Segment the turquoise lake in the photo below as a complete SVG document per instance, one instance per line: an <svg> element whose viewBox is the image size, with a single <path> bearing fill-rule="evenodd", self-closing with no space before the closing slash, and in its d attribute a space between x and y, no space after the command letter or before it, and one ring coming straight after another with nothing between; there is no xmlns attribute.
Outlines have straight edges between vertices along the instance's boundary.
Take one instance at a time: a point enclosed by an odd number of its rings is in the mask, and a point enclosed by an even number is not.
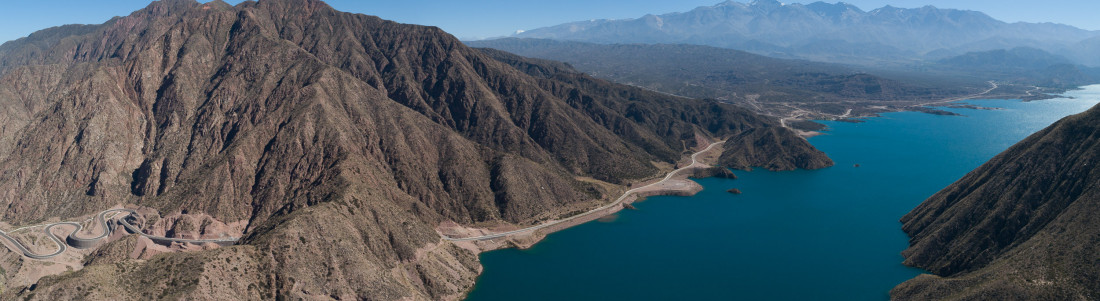
<svg viewBox="0 0 1100 301"><path fill-rule="evenodd" d="M899 218L928 197L1022 139L1065 116L1081 112L1100 102L1100 85L1066 93L1075 98L1024 102L1008 100L973 100L968 103L1002 110L946 109L966 116L939 116L912 112L892 113L860 123L827 122L828 134L808 139L837 163L834 167L812 171L771 172L760 169L751 172L737 171L738 180L698 179L706 189L693 197L656 196L635 204L638 209L619 212L613 220L591 222L553 234L528 250L508 249L484 253L480 257L485 269L468 300L887 300L890 288L922 272L901 264L908 238L900 229ZM733 196L725 190L736 187L745 193Z"/></svg>

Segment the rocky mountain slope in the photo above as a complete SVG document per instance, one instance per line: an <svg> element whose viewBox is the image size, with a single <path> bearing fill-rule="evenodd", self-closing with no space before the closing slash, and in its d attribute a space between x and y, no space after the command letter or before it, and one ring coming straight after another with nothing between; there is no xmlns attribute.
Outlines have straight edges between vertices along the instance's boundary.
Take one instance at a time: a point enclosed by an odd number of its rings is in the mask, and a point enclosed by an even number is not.
<svg viewBox="0 0 1100 301"><path fill-rule="evenodd" d="M723 144L724 150L718 160L718 164L735 169L750 169L754 167L761 167L771 170L817 169L833 166L834 162L822 152L816 149L805 140L796 136L792 130L778 127L760 128L745 131L729 139Z"/></svg>
<svg viewBox="0 0 1100 301"><path fill-rule="evenodd" d="M904 252L907 264L928 270L936 275L923 275L899 285L890 293L895 300L1097 300L1100 296L1100 240L1100 141L1100 105L1084 113L1068 117L1020 142L930 198L903 218L903 230L911 236L911 247Z"/></svg>
<svg viewBox="0 0 1100 301"><path fill-rule="evenodd" d="M653 162L675 162L702 137L720 138L778 126L778 122L732 106L653 93L592 78L549 62L489 55L467 47L438 28L399 24L370 16L338 12L318 0L264 0L231 6L219 1L165 0L101 25L55 27L0 46L0 190L3 220L15 225L85 215L118 205L140 206L177 220L201 220L243 226L241 245L205 251L163 254L144 261L112 255L74 272L46 277L31 285L5 288L2 298L143 300L166 298L201 299L337 298L342 299L453 299L469 290L481 268L474 253L443 241L434 229L443 222L482 226L535 223L581 209L596 207L612 196L586 178L621 184L658 174ZM119 251L134 242L121 239L102 249ZM779 133L785 139L799 139L787 130ZM208 225L188 225L202 234Z"/></svg>
<svg viewBox="0 0 1100 301"><path fill-rule="evenodd" d="M773 0L757 0L750 3L729 1L684 12L644 16L636 19L580 21L525 31L515 36L526 38L540 38L601 43L686 43L738 49L778 56L792 56L817 60L868 64L883 61L905 61L928 54L941 58L970 52L1028 46L1072 55L1082 63L1093 61L1088 55L1077 55L1078 43L1100 34L1064 25L1045 23L1004 23L980 12L937 8L931 6L909 9L888 6L865 12L852 4L815 2L810 4L790 3L786 4Z"/></svg>
<svg viewBox="0 0 1100 301"><path fill-rule="evenodd" d="M824 153L818 150L790 129L774 126L741 129L737 134L729 136L723 146L724 150L718 160L718 165L728 168L739 169L749 169L753 167L761 167L775 171L802 169L818 169L833 166L834 162ZM613 105L615 101L625 101L624 97L639 97L635 95L649 95L649 97L661 97L659 93L635 90L630 94L612 93L617 87L602 81L595 81L564 64L521 57L511 53L490 49L480 49L494 58L507 63L534 76L552 79L541 81L543 86L555 91L561 91L552 87L562 82L586 86L595 91L607 91L595 99L603 100L607 105ZM663 108L676 115L680 108Z"/></svg>

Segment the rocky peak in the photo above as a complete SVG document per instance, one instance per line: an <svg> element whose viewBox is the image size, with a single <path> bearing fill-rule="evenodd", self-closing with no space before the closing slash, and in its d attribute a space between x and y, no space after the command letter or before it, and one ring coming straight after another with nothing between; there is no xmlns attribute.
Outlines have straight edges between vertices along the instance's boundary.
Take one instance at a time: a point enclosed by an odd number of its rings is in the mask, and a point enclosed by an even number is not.
<svg viewBox="0 0 1100 301"><path fill-rule="evenodd" d="M180 15L187 11L201 7L204 5L194 0L159 0L151 3L146 7L131 14L131 16L160 17L172 15Z"/></svg>
<svg viewBox="0 0 1100 301"><path fill-rule="evenodd" d="M754 0L748 5L751 7L758 10L766 12L772 11L776 9L780 8L784 6L784 4L776 0Z"/></svg>
<svg viewBox="0 0 1100 301"><path fill-rule="evenodd" d="M276 13L281 16L297 16L302 17L320 13L330 15L334 15L338 12L322 0L261 0L255 3L245 2L242 8L255 6L254 7Z"/></svg>
<svg viewBox="0 0 1100 301"><path fill-rule="evenodd" d="M735 6L745 6L745 4L744 3L733 0L727 0L712 7L716 7Z"/></svg>
<svg viewBox="0 0 1100 301"><path fill-rule="evenodd" d="M834 4L818 1L805 6L820 15L833 17L842 15L847 13L858 14L863 14L864 11L854 5L843 2L839 2Z"/></svg>

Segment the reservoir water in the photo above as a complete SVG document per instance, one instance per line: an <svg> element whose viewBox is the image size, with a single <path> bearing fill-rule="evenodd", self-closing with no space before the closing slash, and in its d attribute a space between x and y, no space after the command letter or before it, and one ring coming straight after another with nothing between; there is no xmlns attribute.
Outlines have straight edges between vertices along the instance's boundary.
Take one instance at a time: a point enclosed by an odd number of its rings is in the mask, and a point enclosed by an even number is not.
<svg viewBox="0 0 1100 301"><path fill-rule="evenodd" d="M927 198L1018 141L1065 116L1081 112L1100 102L1100 85L1066 93L1071 98L1026 102L1006 100L976 100L969 103L1001 110L946 109L966 116L939 116L912 112L892 113L860 123L827 122L828 133L808 140L836 161L835 167L812 171L771 172L758 169L751 172L736 171L740 180L700 179L705 190L692 197L656 196L635 204L638 210L626 210L605 221L591 222L553 234L528 250L506 249L481 254L485 271L467 300L887 300L890 288L922 272L902 265L901 251L907 247L907 237L900 229L899 218ZM745 193L735 196L724 191L737 187Z"/></svg>

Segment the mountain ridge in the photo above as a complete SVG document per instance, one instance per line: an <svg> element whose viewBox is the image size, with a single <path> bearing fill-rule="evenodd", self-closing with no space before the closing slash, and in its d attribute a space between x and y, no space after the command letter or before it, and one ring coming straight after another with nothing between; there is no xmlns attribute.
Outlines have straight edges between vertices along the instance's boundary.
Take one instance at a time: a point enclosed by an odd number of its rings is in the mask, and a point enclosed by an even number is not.
<svg viewBox="0 0 1100 301"><path fill-rule="evenodd" d="M787 55L803 58L836 62L860 63L859 55L873 54L863 58L863 65L869 59L899 61L937 51L951 51L959 54L969 51L992 50L986 47L963 48L968 41L978 41L1001 37L1019 38L1028 41L1036 41L1035 45L1015 45L1044 47L1048 51L1065 52L1063 48L1095 36L1100 36L1100 32L1083 30L1067 25L1047 23L1005 23L978 11L941 9L930 6L909 9L890 6L864 11L851 5L838 3L784 4L774 1L755 1L750 4L728 1L712 6L702 6L686 12L649 15L634 19L581 21L528 30L512 36L527 38L542 38L600 43L688 43L744 50L780 57ZM1082 55L1074 55L1075 60L1092 60Z"/></svg>
<svg viewBox="0 0 1100 301"><path fill-rule="evenodd" d="M1100 287L1095 280L1100 274L1098 267L1100 232L1097 227L1100 174L1098 151L1100 143L1100 104L1085 112L1067 117L1021 141L925 201L902 218L903 229L910 237L910 247L903 252L906 264L930 271L935 275L921 275L897 286L890 292L894 300L926 300L931 299L964 300L993 299L1006 300L1092 300L1100 294Z"/></svg>
<svg viewBox="0 0 1100 301"><path fill-rule="evenodd" d="M778 127L779 121L728 105L659 94L594 79L578 73L560 73L552 79L535 76L466 46L440 28L400 24L371 16L338 12L319 0L264 0L231 6L221 2L201 3L190 0L165 0L98 26L59 28L0 46L0 186L5 201L4 220L14 224L80 216L115 206L137 207L145 216L144 230L200 237L223 234L243 235L240 245L189 252L165 252L138 239L117 240L102 247L104 258L64 263L78 271L39 278L24 278L28 271L44 270L43 263L7 256L0 263L6 271L3 299L257 299L292 298L391 299L457 299L471 288L481 268L475 253L442 240L435 228L445 222L494 226L530 225L598 205L615 190L579 178L590 178L619 187L656 174L660 163L671 164L701 139L727 137L757 128ZM526 61L530 70L554 70L554 63ZM118 249L138 248L123 256Z"/></svg>

